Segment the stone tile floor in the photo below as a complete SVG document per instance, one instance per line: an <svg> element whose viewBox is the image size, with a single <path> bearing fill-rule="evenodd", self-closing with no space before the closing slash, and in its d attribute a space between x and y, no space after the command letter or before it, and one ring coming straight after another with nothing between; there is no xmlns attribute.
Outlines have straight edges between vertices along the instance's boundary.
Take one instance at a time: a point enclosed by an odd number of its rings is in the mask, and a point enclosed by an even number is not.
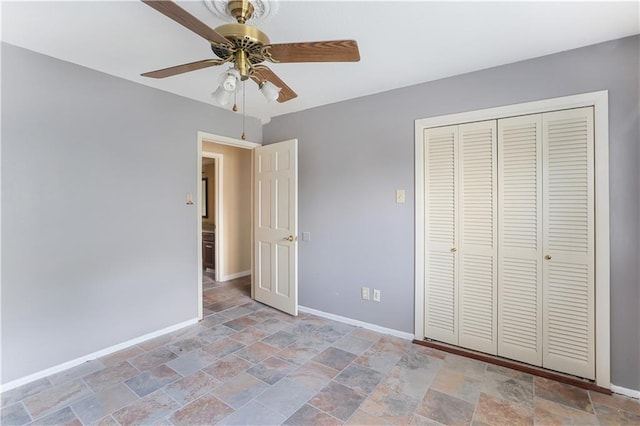
<svg viewBox="0 0 640 426"><path fill-rule="evenodd" d="M42 425L134 425L143 424L166 425L329 425L338 424L361 425L396 424L425 425L528 425L574 424L579 425L640 425L640 402L625 397L604 395L474 360L415 345L408 341L306 314L294 318L248 299L249 280L245 278L217 284L207 272L204 287L205 319L200 323L157 338L37 381L2 394L1 425L37 424Z"/></svg>

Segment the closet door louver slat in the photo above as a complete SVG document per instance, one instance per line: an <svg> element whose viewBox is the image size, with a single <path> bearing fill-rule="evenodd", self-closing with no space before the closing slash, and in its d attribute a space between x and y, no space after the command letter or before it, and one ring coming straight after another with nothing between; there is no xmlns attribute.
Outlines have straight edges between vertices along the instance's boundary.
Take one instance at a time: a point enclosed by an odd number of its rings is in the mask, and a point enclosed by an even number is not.
<svg viewBox="0 0 640 426"><path fill-rule="evenodd" d="M456 195L457 179L457 143L458 133L457 126L450 126L425 130L424 140L425 166L425 226L426 255L425 264L425 335L430 338L452 344L458 344L458 328L457 313L458 299L456 282L457 272L456 254L450 250L457 244L457 207L458 201Z"/></svg>
<svg viewBox="0 0 640 426"><path fill-rule="evenodd" d="M498 120L498 192L499 202L498 299L498 355L537 365L542 365L542 161L542 135L541 114Z"/></svg>
<svg viewBox="0 0 640 426"><path fill-rule="evenodd" d="M544 151L544 232L543 239L545 259L543 268L544 286L543 363L544 367L592 379L595 375L594 338L594 200L593 107L543 113Z"/></svg>
<svg viewBox="0 0 640 426"><path fill-rule="evenodd" d="M458 252L459 270L459 344L465 347L496 355L497 347L497 311L496 307L497 285L497 171L496 120L459 125L459 189L458 193L459 205L459 248Z"/></svg>

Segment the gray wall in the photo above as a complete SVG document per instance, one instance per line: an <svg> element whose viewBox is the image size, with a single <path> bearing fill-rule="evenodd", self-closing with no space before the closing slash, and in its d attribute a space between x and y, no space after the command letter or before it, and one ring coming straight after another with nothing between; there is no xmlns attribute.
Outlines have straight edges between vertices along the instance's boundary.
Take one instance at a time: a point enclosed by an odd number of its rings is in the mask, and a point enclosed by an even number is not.
<svg viewBox="0 0 640 426"><path fill-rule="evenodd" d="M2 309L1 320L2 346L2 383L7 382L78 357L193 318L197 317L197 207L185 205L186 192L197 193L197 130L201 130L237 138L242 122L236 114L2 43ZM261 124L256 120L247 120L249 139L261 141Z"/></svg>
<svg viewBox="0 0 640 426"><path fill-rule="evenodd" d="M317 309L413 333L414 294L414 120L428 117L601 90L609 90L610 118L611 305L612 380L615 385L640 390L640 272L637 265L640 254L640 222L639 37L636 36L339 103L274 118L264 129L264 140L268 143L291 138L299 138L299 230L311 232L312 242L300 242L299 267L300 304ZM364 285L381 290L381 303L360 300L360 288ZM398 188L407 188L407 204L395 204L394 190Z"/></svg>

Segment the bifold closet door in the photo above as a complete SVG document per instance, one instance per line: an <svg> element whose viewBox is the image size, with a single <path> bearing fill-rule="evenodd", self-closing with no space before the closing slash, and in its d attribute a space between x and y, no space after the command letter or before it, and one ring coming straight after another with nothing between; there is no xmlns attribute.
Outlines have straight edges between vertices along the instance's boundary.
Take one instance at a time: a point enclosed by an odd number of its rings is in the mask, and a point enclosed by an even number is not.
<svg viewBox="0 0 640 426"><path fill-rule="evenodd" d="M457 248L459 267L458 282L459 292L459 345L468 348L496 355L497 349L497 170L497 135L496 120L460 125L458 130L459 140L459 185L458 189L459 217L459 244Z"/></svg>
<svg viewBox="0 0 640 426"><path fill-rule="evenodd" d="M438 128L426 129L424 135L425 175L425 283L425 336L436 340L458 345L457 297L457 257L455 251L457 243L457 234L456 230L458 203L456 192L458 175L456 171L458 151L458 125Z"/></svg>
<svg viewBox="0 0 640 426"><path fill-rule="evenodd" d="M544 303L543 308L543 367L591 379L595 379L594 282L594 161L593 107L576 109L546 113L542 115L543 135L544 174L543 249L544 253L543 280Z"/></svg>
<svg viewBox="0 0 640 426"><path fill-rule="evenodd" d="M542 180L542 116L537 114L498 120L498 179L499 215L498 286L498 355L536 365L542 365Z"/></svg>
<svg viewBox="0 0 640 426"><path fill-rule="evenodd" d="M593 107L589 107L428 129L424 132L425 174L425 337L591 379L595 378L594 187L594 136Z"/></svg>

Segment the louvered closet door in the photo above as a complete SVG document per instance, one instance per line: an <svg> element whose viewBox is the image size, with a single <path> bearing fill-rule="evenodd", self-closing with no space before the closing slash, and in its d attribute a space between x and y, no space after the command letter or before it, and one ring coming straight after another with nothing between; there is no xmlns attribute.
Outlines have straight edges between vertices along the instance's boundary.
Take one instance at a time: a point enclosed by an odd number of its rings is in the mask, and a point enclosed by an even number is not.
<svg viewBox="0 0 640 426"><path fill-rule="evenodd" d="M541 114L498 120L498 171L499 219L498 286L498 355L537 365L542 365L542 159Z"/></svg>
<svg viewBox="0 0 640 426"><path fill-rule="evenodd" d="M496 120L459 125L459 245L458 250L459 272L458 282L459 290L459 345L487 353L497 354L497 310L496 306L497 290L497 152Z"/></svg>
<svg viewBox="0 0 640 426"><path fill-rule="evenodd" d="M544 196L544 228L543 245L544 249L543 284L544 299L543 346L543 366L549 368L591 379L595 378L594 342L594 194L593 111L592 107L543 114Z"/></svg>
<svg viewBox="0 0 640 426"><path fill-rule="evenodd" d="M457 199L456 195L457 179L457 126L451 126L424 130L425 170L425 242L425 337L453 344L458 344L457 315L457 293L456 280L457 270L456 253L451 250L456 247Z"/></svg>

